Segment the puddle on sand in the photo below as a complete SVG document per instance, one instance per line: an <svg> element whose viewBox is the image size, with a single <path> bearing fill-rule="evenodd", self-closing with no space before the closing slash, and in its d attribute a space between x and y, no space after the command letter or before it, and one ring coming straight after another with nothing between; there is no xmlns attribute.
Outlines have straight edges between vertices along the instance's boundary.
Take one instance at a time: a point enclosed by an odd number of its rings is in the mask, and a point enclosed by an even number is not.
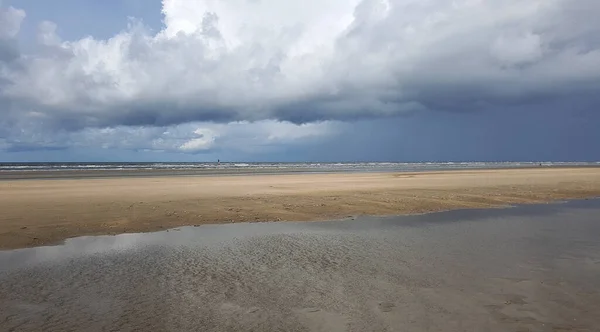
<svg viewBox="0 0 600 332"><path fill-rule="evenodd" d="M600 325L600 281L600 200L590 200L490 210L462 210L424 215L318 222L236 224L189 227L154 233L74 238L59 246L32 248L0 252L0 329L57 331L66 330L200 330L204 331L325 330L355 331L392 330L426 331L475 329L493 331L524 329L545 331L551 328L590 329Z"/></svg>

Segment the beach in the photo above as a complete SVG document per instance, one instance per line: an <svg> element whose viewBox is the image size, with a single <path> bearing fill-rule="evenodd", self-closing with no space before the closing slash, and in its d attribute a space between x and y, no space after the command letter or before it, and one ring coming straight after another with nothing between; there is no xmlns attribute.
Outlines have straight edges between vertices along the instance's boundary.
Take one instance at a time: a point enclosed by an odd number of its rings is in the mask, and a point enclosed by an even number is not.
<svg viewBox="0 0 600 332"><path fill-rule="evenodd" d="M430 214L393 217L359 217L354 220L302 222L245 223L178 228L161 232L73 238L58 246L29 248L0 252L0 331L318 331L322 332L409 331L533 331L596 331L600 323L600 285L599 200L583 200L557 204L523 205L508 209L457 210Z"/></svg>
<svg viewBox="0 0 600 332"><path fill-rule="evenodd" d="M75 236L157 231L180 226L222 223L281 221L312 221L351 218L362 215L391 215L414 214L456 209L504 207L516 203L539 203L559 200L600 196L600 168L585 167L581 168L539 168L492 170L468 170L421 172L412 172L250 175L199 176L116 177L73 179L28 179L0 181L0 250L55 244Z"/></svg>

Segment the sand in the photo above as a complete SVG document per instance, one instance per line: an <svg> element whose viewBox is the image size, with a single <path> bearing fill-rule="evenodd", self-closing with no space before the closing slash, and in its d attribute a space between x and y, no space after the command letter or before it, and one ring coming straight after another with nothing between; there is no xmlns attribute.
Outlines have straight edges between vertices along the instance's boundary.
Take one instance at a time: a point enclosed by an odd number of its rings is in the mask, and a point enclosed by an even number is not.
<svg viewBox="0 0 600 332"><path fill-rule="evenodd" d="M193 177L188 176L160 177L130 177L91 179L22 180L0 181L0 249L8 249L53 244L74 236L156 231L180 226L220 223L270 221L312 221L345 218L360 215L388 215L411 214L455 209L500 207L516 203L537 203L557 200L600 196L600 168L542 168L536 169L484 170L402 173L291 174L279 175Z"/></svg>

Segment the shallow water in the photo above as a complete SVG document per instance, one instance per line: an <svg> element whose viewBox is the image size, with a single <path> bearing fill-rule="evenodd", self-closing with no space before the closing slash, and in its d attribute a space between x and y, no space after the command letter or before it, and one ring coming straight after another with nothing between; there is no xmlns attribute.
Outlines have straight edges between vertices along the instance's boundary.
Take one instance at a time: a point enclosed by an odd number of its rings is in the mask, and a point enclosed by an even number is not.
<svg viewBox="0 0 600 332"><path fill-rule="evenodd" d="M312 223L273 223L214 225L182 228L158 233L75 238L61 246L34 248L0 252L0 331L33 331L134 331L541 331L594 331L600 324L600 233L600 200L591 200L557 204L519 207L500 210L467 210L406 217L371 218Z"/></svg>

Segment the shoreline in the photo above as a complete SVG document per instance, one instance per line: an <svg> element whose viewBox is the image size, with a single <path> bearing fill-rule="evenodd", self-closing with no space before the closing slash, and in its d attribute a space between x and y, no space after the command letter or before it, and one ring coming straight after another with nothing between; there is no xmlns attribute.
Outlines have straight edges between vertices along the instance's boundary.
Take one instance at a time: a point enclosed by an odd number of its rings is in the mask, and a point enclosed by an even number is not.
<svg viewBox="0 0 600 332"><path fill-rule="evenodd" d="M0 250L56 244L76 236L150 232L185 226L246 222L334 220L363 215L378 216L406 215L462 209L507 207L512 204L534 204L561 200L600 197L600 168L538 168L487 170L453 170L449 171L372 173L368 172L315 174L314 173L241 176L190 176L130 177L108 178L0 181Z"/></svg>
<svg viewBox="0 0 600 332"><path fill-rule="evenodd" d="M244 224L255 225L279 223L292 224L297 223L301 224L308 223L332 223L353 221L366 222L373 219L385 222L390 220L417 217L423 217L427 222L443 220L449 213L458 212L467 215L472 215L477 212L485 212L491 214L502 216L513 216L509 213L505 213L501 210L516 209L521 209L529 207L540 208L552 205L559 207L563 204L570 206L574 204L580 205L589 202L596 202L600 205L600 196L591 196L593 197L575 198L570 198L558 200L524 203L516 203L504 205L479 208L452 208L445 210L428 211L419 213L398 214L384 215L355 215L337 218L317 220L253 221L247 221L228 223L205 223L199 224L174 226L170 228L161 227L160 229L137 232L129 232L110 234L101 233L89 235L79 235L52 242L37 246L29 246L5 249L0 246L0 254L14 252L31 249L35 250L41 248L63 246L67 244L66 242L72 239L106 237L113 237L123 235L132 235L159 234L163 232L171 232L188 230L192 230L202 226L215 226ZM409 219L403 220L412 223L413 221ZM443 218L434 218L439 215Z"/></svg>
<svg viewBox="0 0 600 332"><path fill-rule="evenodd" d="M130 178L177 177L208 177L231 176L275 175L306 174L346 174L365 173L369 174L386 173L423 173L446 172L477 171L545 169L575 169L600 168L600 165L545 165L541 166L532 165L530 166L490 167L483 167L439 169L408 169L404 170L392 168L388 169L346 169L292 168L271 169L267 168L231 168L183 169L143 169L121 170L45 170L41 171L37 170L22 171L18 170L0 170L0 182L5 181L79 179L107 179Z"/></svg>
<svg viewBox="0 0 600 332"><path fill-rule="evenodd" d="M182 170L160 169L140 169L136 170L72 170L64 171L60 170L56 171L0 171L0 181L50 180L90 179L108 179L131 178L179 177L202 177L235 176L272 175L301 174L320 174L353 173L369 173L370 171L325 170L317 169L284 169L280 170L266 169L206 169L196 170L186 169Z"/></svg>

